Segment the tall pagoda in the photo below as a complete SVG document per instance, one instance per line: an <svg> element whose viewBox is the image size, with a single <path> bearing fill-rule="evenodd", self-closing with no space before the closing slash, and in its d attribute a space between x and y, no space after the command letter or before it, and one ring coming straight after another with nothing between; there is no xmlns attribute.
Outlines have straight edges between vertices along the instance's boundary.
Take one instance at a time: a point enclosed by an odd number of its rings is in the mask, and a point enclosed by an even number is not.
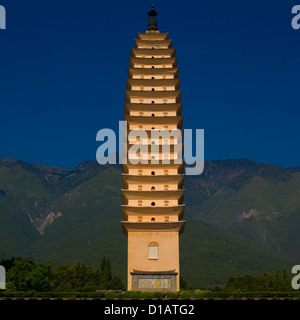
<svg viewBox="0 0 300 320"><path fill-rule="evenodd" d="M184 194L183 183L184 178L182 152L178 152L176 146L182 143L176 136L164 137L166 136L153 137L153 132L172 131L181 131L183 119L181 112L182 107L180 85L175 50L172 46L172 40L168 40L168 33L160 33L157 26L157 14L153 5L149 14L149 23L146 33L139 33L135 45L131 50L130 65L128 73L124 120L127 125L125 139L127 151L127 164L123 164L122 180L123 184L122 194L123 200L122 210L124 221L121 222L123 231L128 238L128 290L141 291L180 291L179 260L179 235L183 232L185 221L182 221L184 211L183 198ZM147 137L137 135L133 142L130 136L131 130L145 130ZM140 149L136 152L130 152L131 145L139 145ZM164 152L166 144L171 151ZM155 145L157 153L150 152ZM137 164L132 161L137 160Z"/></svg>

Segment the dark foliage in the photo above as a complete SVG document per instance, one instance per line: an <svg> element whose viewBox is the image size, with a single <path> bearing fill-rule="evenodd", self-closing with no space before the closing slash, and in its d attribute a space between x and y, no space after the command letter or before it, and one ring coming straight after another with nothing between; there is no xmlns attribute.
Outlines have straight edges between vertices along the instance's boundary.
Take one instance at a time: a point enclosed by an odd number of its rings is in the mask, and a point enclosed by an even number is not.
<svg viewBox="0 0 300 320"><path fill-rule="evenodd" d="M109 261L105 256L102 260L100 270L96 270L89 266L83 264L69 265L63 264L52 271L51 262L36 263L30 258L13 257L12 259L4 260L0 262L0 264L6 267L7 275L7 291L20 291L24 292L28 291L45 292L94 292L97 290L124 290L124 285L118 276L112 277L110 265Z"/></svg>

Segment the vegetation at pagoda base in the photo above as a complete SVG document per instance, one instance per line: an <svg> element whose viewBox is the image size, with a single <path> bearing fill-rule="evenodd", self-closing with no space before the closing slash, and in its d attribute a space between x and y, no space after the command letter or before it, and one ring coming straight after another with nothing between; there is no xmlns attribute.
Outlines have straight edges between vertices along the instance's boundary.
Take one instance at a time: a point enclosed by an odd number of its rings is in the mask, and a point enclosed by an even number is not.
<svg viewBox="0 0 300 320"><path fill-rule="evenodd" d="M285 268L282 270L278 270L274 272L265 273L262 275L256 276L248 275L248 274L240 276L233 276L229 278L224 286L217 285L211 290L214 292L291 292L295 291L290 284L292 279ZM198 289L205 290L205 287L196 287L188 283L180 276L180 286L181 290L190 290L194 291Z"/></svg>
<svg viewBox="0 0 300 320"><path fill-rule="evenodd" d="M125 291L125 286L118 276L112 276L110 260L104 256L100 264L98 270L83 264L70 265L64 264L52 270L52 265L49 261L37 263L31 258L12 257L13 258L0 261L0 265L4 266L6 270L6 285L7 289L1 292L32 292L75 293L94 293L98 290L120 290ZM194 295L201 297L206 294L214 294L230 292L243 293L259 292L264 293L272 293L294 292L291 286L291 275L284 269L273 272L265 273L259 276L246 275L240 276L230 277L224 286L216 286L208 292L205 287L196 287L188 283L181 277L180 281L181 291L180 298L187 298L191 296L191 290ZM121 297L135 297L140 296L141 293L125 292ZM117 298L116 293L112 291L103 296L112 295ZM172 293L162 295L170 298ZM157 293L155 297L158 298L160 293ZM147 295L147 293L143 293L142 296Z"/></svg>
<svg viewBox="0 0 300 320"><path fill-rule="evenodd" d="M245 292L257 292L261 291L268 292L289 292L293 291L291 284L291 278L288 273L286 269L282 269L284 270L279 270L275 272L265 273L263 275L259 276L243 275L245 276L230 277L225 286L223 291L232 292L236 291Z"/></svg>
<svg viewBox="0 0 300 320"><path fill-rule="evenodd" d="M116 276L112 277L110 261L105 257L102 259L99 270L83 264L71 265L64 264L53 270L51 262L36 263L33 259L29 258L14 257L10 259L0 261L0 265L4 266L6 270L6 283L7 291L25 291L48 292L94 292L97 290L125 290L125 287L120 278Z"/></svg>

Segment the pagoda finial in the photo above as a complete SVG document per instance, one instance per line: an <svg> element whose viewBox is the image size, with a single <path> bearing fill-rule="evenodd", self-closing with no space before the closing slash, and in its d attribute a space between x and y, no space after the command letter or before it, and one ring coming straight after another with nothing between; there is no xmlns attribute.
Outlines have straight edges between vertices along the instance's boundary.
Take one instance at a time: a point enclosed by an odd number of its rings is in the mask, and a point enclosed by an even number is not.
<svg viewBox="0 0 300 320"><path fill-rule="evenodd" d="M152 11L148 12L149 19L148 28L147 30L158 30L157 23L156 15L157 17L158 13L155 11L154 6L154 4L152 4L151 10Z"/></svg>

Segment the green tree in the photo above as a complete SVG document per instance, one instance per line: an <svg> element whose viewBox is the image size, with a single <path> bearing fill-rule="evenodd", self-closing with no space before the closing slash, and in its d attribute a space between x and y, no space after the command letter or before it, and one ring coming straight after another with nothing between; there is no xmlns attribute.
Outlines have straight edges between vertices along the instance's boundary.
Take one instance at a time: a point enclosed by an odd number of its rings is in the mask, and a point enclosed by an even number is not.
<svg viewBox="0 0 300 320"><path fill-rule="evenodd" d="M186 289L187 287L187 282L182 278L184 277L180 277L180 289Z"/></svg>
<svg viewBox="0 0 300 320"><path fill-rule="evenodd" d="M52 273L52 286L54 291L64 291L64 288L68 288L67 292L68 291L73 291L73 285L74 287L73 280L73 276L75 271L75 267L71 265L64 264L62 265L57 267Z"/></svg>
<svg viewBox="0 0 300 320"><path fill-rule="evenodd" d="M109 259L104 256L101 262L100 267L100 271L99 288L102 290L106 290L110 289L110 282L112 278L111 273L111 265Z"/></svg>
<svg viewBox="0 0 300 320"><path fill-rule="evenodd" d="M282 270L281 279L281 286L280 291L291 291L293 290L291 284L292 279L291 278L289 275L289 274L286 269L284 269Z"/></svg>
<svg viewBox="0 0 300 320"><path fill-rule="evenodd" d="M58 286L53 288L53 291L58 292L70 292L74 291L70 282L63 282L58 285Z"/></svg>
<svg viewBox="0 0 300 320"><path fill-rule="evenodd" d="M124 284L118 276L114 276L111 280L109 284L109 289L112 290L125 290L125 286Z"/></svg>
<svg viewBox="0 0 300 320"><path fill-rule="evenodd" d="M73 280L74 289L78 291L92 291L96 290L96 286L98 278L98 275L96 271L91 267L85 265L77 264L75 267L74 271Z"/></svg>
<svg viewBox="0 0 300 320"><path fill-rule="evenodd" d="M14 289L18 291L26 291L30 290L41 291L47 291L51 289L50 283L51 279L51 262L46 262L37 264L30 258L21 258L19 257L14 259L13 266L8 270L7 275L7 281L9 284L8 288Z"/></svg>
<svg viewBox="0 0 300 320"><path fill-rule="evenodd" d="M12 283L14 288L18 291L25 291L30 290L32 289L31 282L31 273L35 266L35 264L33 260L29 258L17 258L14 262L13 266L11 267L7 273L7 282Z"/></svg>
<svg viewBox="0 0 300 320"><path fill-rule="evenodd" d="M94 291L97 289L97 285L99 277L98 272L91 267L84 265L78 264L74 266L72 265L62 265L56 268L53 272L52 287L54 291L75 291L79 292L84 291Z"/></svg>
<svg viewBox="0 0 300 320"><path fill-rule="evenodd" d="M51 278L52 274L51 269L51 262L42 262L44 263L37 264L31 273L31 284L32 290L34 290L40 292L46 292L51 291Z"/></svg>

